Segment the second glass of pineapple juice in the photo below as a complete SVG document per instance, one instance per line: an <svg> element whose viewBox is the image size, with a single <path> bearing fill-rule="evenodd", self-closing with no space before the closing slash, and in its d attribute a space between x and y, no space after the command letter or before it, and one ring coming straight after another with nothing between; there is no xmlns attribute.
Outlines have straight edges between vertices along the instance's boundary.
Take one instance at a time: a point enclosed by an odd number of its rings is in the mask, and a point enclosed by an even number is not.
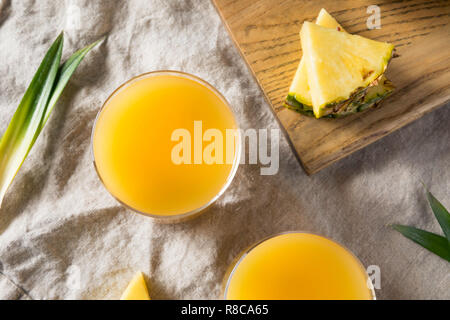
<svg viewBox="0 0 450 320"><path fill-rule="evenodd" d="M229 269L224 280L224 298L232 300L368 300L375 299L374 290L364 268L357 258L349 251L339 244L324 237L309 233L299 232L287 232L264 240L245 251L238 257Z"/></svg>
<svg viewBox="0 0 450 320"><path fill-rule="evenodd" d="M109 192L123 204L137 212L147 215L162 221L175 222L197 215L210 205L225 191L235 174L239 163L240 149L240 138L237 123L230 107L222 95L206 82L192 75L173 71L160 71L142 75L132 79L123 85L110 96L97 116L92 135L92 147L96 170L101 180ZM205 148L213 142L217 144L213 154L223 149L223 161L208 162L203 159L197 159L199 151L201 156ZM230 148L224 141L216 141L209 136L209 141L202 141L203 136L210 128L226 139L228 130L234 130L235 134ZM174 150L182 136L173 133L181 130L188 138L184 145L188 150ZM181 163L174 161L174 151L176 156L191 160Z"/></svg>

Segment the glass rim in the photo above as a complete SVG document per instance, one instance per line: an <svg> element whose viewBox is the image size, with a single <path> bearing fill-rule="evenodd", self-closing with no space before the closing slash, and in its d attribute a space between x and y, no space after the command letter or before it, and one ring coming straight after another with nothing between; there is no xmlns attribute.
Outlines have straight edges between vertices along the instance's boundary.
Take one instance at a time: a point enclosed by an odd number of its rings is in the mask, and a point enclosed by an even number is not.
<svg viewBox="0 0 450 320"><path fill-rule="evenodd" d="M278 237L283 235L292 234L307 234L317 236L323 238L332 242L336 244L342 248L350 254L354 258L357 263L367 276L366 280L367 284L370 283L370 286L368 285L368 289L372 297L371 301L372 300L377 300L374 288L372 282L367 280L370 279L368 275L364 266L361 261L354 253L341 243L330 238L319 234L314 232L306 231L285 231L268 236L256 242L245 249L237 256L230 266L226 272L224 281L222 298L227 301L227 295L230 283L233 276L240 264L250 252L263 243L267 241Z"/></svg>
<svg viewBox="0 0 450 320"><path fill-rule="evenodd" d="M103 186L110 195L124 207L134 212L151 218L157 221L170 223L183 222L189 218L193 218L202 213L222 196L229 187L235 176L240 163L241 151L241 138L240 127L236 115L227 99L211 84L205 80L197 76L182 71L170 70L156 70L137 75L124 82L111 93L98 111L92 127L90 141L90 157L97 175ZM236 138L237 142L235 146L235 156L231 170L224 184L218 193L210 200L205 204L198 208L184 213L169 215L161 215L154 213L147 213L132 207L120 199L109 190L99 172L95 158L94 151L94 136L97 123L101 113L107 106L108 102L122 90L134 83L140 80L159 75L172 75L192 80L212 91L226 106L230 112L235 123L237 131Z"/></svg>

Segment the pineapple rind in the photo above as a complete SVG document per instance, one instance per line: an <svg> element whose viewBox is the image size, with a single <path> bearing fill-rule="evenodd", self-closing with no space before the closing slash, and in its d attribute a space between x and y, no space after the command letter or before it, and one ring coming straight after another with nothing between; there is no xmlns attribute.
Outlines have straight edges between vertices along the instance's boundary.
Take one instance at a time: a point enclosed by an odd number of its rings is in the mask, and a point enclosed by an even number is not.
<svg viewBox="0 0 450 320"><path fill-rule="evenodd" d="M314 114L313 110L311 106L300 102L297 100L296 96L292 94L288 94L288 95L285 102L284 107L295 111L308 116L314 116Z"/></svg>
<svg viewBox="0 0 450 320"><path fill-rule="evenodd" d="M383 75L374 84L367 87L354 94L351 98L343 102L339 103L339 105L346 105L346 108L338 108L338 111L333 111L331 108L331 112L323 116L322 118L339 118L364 111L377 106L394 91L394 87L390 81ZM303 104L298 101L294 95L289 94L284 105L285 107L305 115L312 117L314 117L312 106Z"/></svg>
<svg viewBox="0 0 450 320"><path fill-rule="evenodd" d="M362 112L371 108L375 108L385 99L393 93L394 87L389 80L385 79L385 84L373 86L368 87L366 94L358 99L354 99L348 104L346 108L335 113L328 115L333 118L338 118L347 116L353 114Z"/></svg>

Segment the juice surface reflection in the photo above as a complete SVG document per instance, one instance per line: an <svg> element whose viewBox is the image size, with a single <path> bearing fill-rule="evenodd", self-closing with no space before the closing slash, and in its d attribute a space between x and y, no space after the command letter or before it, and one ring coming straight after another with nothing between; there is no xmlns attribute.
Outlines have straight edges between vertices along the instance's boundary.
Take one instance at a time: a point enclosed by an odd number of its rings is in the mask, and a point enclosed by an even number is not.
<svg viewBox="0 0 450 320"><path fill-rule="evenodd" d="M372 292L367 285L367 276L364 269L358 260L347 250L333 241L313 234L303 233L286 233L264 241L252 249L237 263L228 280L225 296L226 299L246 299L250 300L263 299L275 300L280 299L373 299Z"/></svg>

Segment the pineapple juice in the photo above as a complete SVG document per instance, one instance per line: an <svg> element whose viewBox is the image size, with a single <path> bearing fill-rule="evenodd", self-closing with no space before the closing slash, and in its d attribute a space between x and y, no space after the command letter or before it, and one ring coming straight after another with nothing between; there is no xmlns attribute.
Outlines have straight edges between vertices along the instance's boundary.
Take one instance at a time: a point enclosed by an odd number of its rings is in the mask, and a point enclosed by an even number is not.
<svg viewBox="0 0 450 320"><path fill-rule="evenodd" d="M230 271L225 284L225 298L232 300L271 300L284 299L288 300L333 299L343 300L350 299L367 300L375 298L367 283L368 277L361 263L346 249L334 242L321 236L305 233L286 233L266 240L244 253Z"/></svg>
<svg viewBox="0 0 450 320"><path fill-rule="evenodd" d="M227 156L234 159L233 163L194 163L184 164L174 163L172 156L173 150L177 142L173 140L173 132L181 129L191 134L192 144L194 146L194 123L201 123L203 131L214 128L225 137L227 129L237 129L236 121L225 99L209 85L198 78L182 73L167 71L147 74L131 80L117 90L107 101L99 114L93 131L92 144L96 170L104 185L114 197L127 206L139 212L158 218L185 215L205 208L221 194L232 179L237 167L238 144L228 152Z"/></svg>

